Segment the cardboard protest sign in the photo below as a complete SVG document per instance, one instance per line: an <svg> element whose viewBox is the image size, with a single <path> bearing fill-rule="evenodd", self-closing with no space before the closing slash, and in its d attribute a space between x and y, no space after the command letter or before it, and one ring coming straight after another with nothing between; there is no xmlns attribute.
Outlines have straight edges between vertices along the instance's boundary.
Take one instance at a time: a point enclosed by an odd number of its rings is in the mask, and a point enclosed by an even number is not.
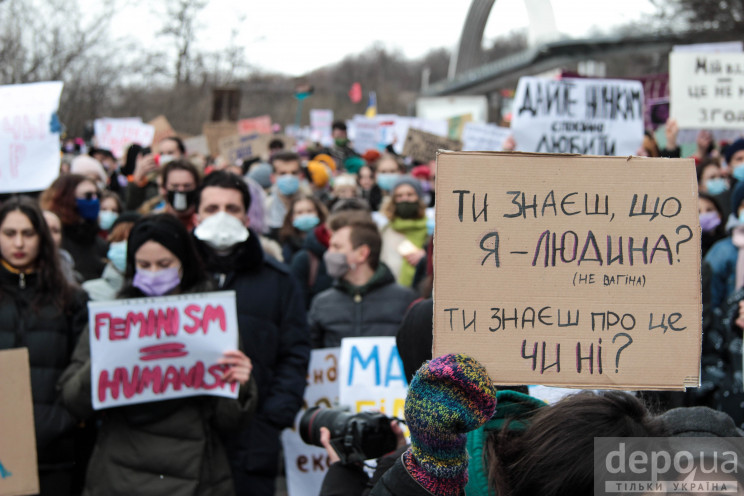
<svg viewBox="0 0 744 496"><path fill-rule="evenodd" d="M299 433L299 420L308 408L319 406L325 408L331 408L338 404L339 385L338 376L338 362L339 348L312 349L308 370L307 386L304 395L304 404L302 410L297 415L293 429L285 429L282 433L282 439L287 481L287 491L289 496L318 495L329 464L325 449L303 443Z"/></svg>
<svg viewBox="0 0 744 496"><path fill-rule="evenodd" d="M486 124L471 122L467 122L464 126L462 134L463 151L501 151L504 142L511 133L510 129L491 124Z"/></svg>
<svg viewBox="0 0 744 496"><path fill-rule="evenodd" d="M202 125L202 134L206 136L210 155L215 156L219 155L220 151L219 146L219 141L223 138L229 137L235 135L237 132L237 123L232 121L223 121L219 122L207 122Z"/></svg>
<svg viewBox="0 0 744 496"><path fill-rule="evenodd" d="M567 78L556 80L533 77L521 77L515 95L511 127L518 150L526 152L571 153L590 155L622 156L635 155L642 143L644 131L644 96L642 84L637 81L598 79L579 79Z"/></svg>
<svg viewBox="0 0 744 496"><path fill-rule="evenodd" d="M152 125L142 123L140 120L132 118L104 118L94 120L94 128L97 146L111 151L115 157L122 158L126 150L131 144L137 144L145 147L152 145L155 130Z"/></svg>
<svg viewBox="0 0 744 496"><path fill-rule="evenodd" d="M670 85L670 112L672 117L676 119L680 128L717 129L744 129L744 72L744 53L730 53L708 54L671 52L669 59Z"/></svg>
<svg viewBox="0 0 744 496"><path fill-rule="evenodd" d="M286 149L291 149L295 144L295 139L289 136L276 134L269 134L267 135L236 135L221 139L219 143L220 154L226 158L232 163L254 157L259 157L265 161L269 159L270 152L269 147L270 142L275 139L281 140L284 144Z"/></svg>
<svg viewBox="0 0 744 496"><path fill-rule="evenodd" d="M225 158L234 165L237 161L241 161L252 157L256 155L254 140L259 136L254 134L252 135L233 135L219 139L219 154Z"/></svg>
<svg viewBox="0 0 744 496"><path fill-rule="evenodd" d="M403 155L408 156L417 161L424 162L428 162L435 159L438 149L459 151L463 145L460 141L452 140L413 128L409 128L403 149Z"/></svg>
<svg viewBox="0 0 744 496"><path fill-rule="evenodd" d="M324 146L330 146L333 144L332 131L332 126L334 115L333 110L329 109L311 109L310 114L311 132L312 140L319 143Z"/></svg>
<svg viewBox="0 0 744 496"><path fill-rule="evenodd" d="M339 360L340 377L339 392L339 403L350 408L352 412L369 411L378 411L390 417L403 418L405 398L408 386L402 362L396 346L394 337L366 337L362 338L343 338Z"/></svg>
<svg viewBox="0 0 744 496"><path fill-rule="evenodd" d="M0 193L38 191L46 189L59 174L60 158L59 131L52 126L53 118L57 113L63 82L45 82L29 84L0 86L0 154Z"/></svg>
<svg viewBox="0 0 744 496"><path fill-rule="evenodd" d="M270 134L272 131L272 121L270 115L261 115L263 116L238 120L238 134Z"/></svg>
<svg viewBox="0 0 744 496"><path fill-rule="evenodd" d="M210 395L236 398L238 393L237 383L227 384L221 380L225 367L216 363L225 351L238 348L238 337L235 295L233 291L148 298L129 299L88 303L90 334L92 398L94 409L98 409L199 395Z"/></svg>
<svg viewBox="0 0 744 496"><path fill-rule="evenodd" d="M447 152L438 154L436 194L437 198L434 273L434 356L457 352L469 354L483 363L497 384L632 389L679 389L698 386L701 346L700 228L698 219L696 178L692 159L660 159L506 153Z"/></svg>
<svg viewBox="0 0 744 496"><path fill-rule="evenodd" d="M0 496L9 496L37 494L39 490L34 420L31 391L29 359L28 351L25 347L0 351L0 414Z"/></svg>
<svg viewBox="0 0 744 496"><path fill-rule="evenodd" d="M159 152L158 145L163 139L175 136L176 134L174 130L167 119L164 115L160 115L147 123L154 128L154 134L152 139L152 143L154 152Z"/></svg>

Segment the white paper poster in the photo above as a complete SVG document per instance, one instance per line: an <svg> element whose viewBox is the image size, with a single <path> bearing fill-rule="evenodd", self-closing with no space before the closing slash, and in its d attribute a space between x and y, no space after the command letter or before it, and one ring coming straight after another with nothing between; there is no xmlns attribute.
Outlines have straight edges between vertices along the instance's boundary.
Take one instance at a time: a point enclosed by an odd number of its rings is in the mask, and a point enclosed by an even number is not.
<svg viewBox="0 0 744 496"><path fill-rule="evenodd" d="M155 131L154 127L148 124L143 124L139 118L104 118L94 120L94 130L98 147L110 150L116 158L121 158L124 154L129 145L134 143L146 147L152 144Z"/></svg>
<svg viewBox="0 0 744 496"><path fill-rule="evenodd" d="M615 156L636 155L642 143L644 131L644 96L642 84L638 81L569 78L558 80L530 77L521 77L515 95L511 128L516 144L517 150L526 152L563 153Z"/></svg>
<svg viewBox="0 0 744 496"><path fill-rule="evenodd" d="M509 128L502 127L492 124L485 124L473 122L466 122L464 126L461 138L463 145L462 151L499 151L503 150L503 143L512 132Z"/></svg>
<svg viewBox="0 0 744 496"><path fill-rule="evenodd" d="M60 158L59 132L53 132L52 120L58 109L63 83L57 81L26 84L0 86L0 193L39 191L46 189L59 174Z"/></svg>
<svg viewBox="0 0 744 496"><path fill-rule="evenodd" d="M310 114L311 132L312 140L319 143L324 146L330 146L333 144L332 131L332 126L334 115L332 109L311 109Z"/></svg>
<svg viewBox="0 0 744 496"><path fill-rule="evenodd" d="M98 409L199 395L210 395L237 398L238 391L237 383L227 384L221 379L226 367L217 363L224 351L238 349L238 328L234 290L217 292L148 298L128 299L88 303L89 312L92 397L94 409Z"/></svg>
<svg viewBox="0 0 744 496"><path fill-rule="evenodd" d="M670 116L676 119L680 128L708 129L726 129L741 130L744 126L744 53L722 53L714 54L674 52L669 56L670 87Z"/></svg>

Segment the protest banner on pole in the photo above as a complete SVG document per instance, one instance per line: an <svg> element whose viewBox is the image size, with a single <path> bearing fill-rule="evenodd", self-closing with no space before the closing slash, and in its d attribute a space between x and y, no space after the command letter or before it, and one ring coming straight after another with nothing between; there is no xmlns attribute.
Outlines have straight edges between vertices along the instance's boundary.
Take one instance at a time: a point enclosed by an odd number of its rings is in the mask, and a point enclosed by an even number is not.
<svg viewBox="0 0 744 496"><path fill-rule="evenodd" d="M730 129L741 130L744 126L744 70L744 53L726 53L710 54L679 52L672 52L669 57L670 90L670 116L676 118L679 128L714 129Z"/></svg>
<svg viewBox="0 0 744 496"><path fill-rule="evenodd" d="M481 361L497 384L630 389L680 389L699 386L701 339L700 227L698 218L696 177L693 160L551 155L514 153L440 152L437 165L436 250L434 264L434 356L456 352L469 354Z"/></svg>
<svg viewBox="0 0 744 496"><path fill-rule="evenodd" d="M0 86L0 174L0 193L39 191L47 188L59 174L60 154L59 129L52 129L59 126L56 116L63 85L62 81Z"/></svg>
<svg viewBox="0 0 744 496"><path fill-rule="evenodd" d="M94 410L139 403L202 395L208 395L237 398L238 390L237 383L227 384L221 379L226 367L216 363L225 351L238 348L238 331L234 290L218 292L94 302L88 302L90 334L92 399Z"/></svg>
<svg viewBox="0 0 744 496"><path fill-rule="evenodd" d="M293 429L285 429L282 433L282 439L287 481L287 489L289 496L313 496L319 494L322 482L329 466L327 454L324 448L309 445L303 442L299 433L299 420L308 408L319 406L325 408L335 407L338 403L339 390L338 371L338 362L339 348L312 349L308 370L307 386L305 390L303 407L296 417Z"/></svg>
<svg viewBox="0 0 744 496"><path fill-rule="evenodd" d="M464 126L461 139L463 144L462 151L502 151L504 142L512 132L509 128L502 127L492 124L486 124L471 122L467 122Z"/></svg>
<svg viewBox="0 0 744 496"><path fill-rule="evenodd" d="M270 134L272 131L272 122L270 114L256 117L238 120L238 134Z"/></svg>
<svg viewBox="0 0 744 496"><path fill-rule="evenodd" d="M339 361L340 380L339 389L339 403L350 408L352 412L371 411L378 411L390 417L403 418L407 383L401 358L398 352L394 337L364 337L362 338L343 338L341 347Z"/></svg>
<svg viewBox="0 0 744 496"><path fill-rule="evenodd" d="M311 132L312 140L319 143L324 146L329 146L333 145L332 130L332 126L334 115L333 110L329 109L311 109L310 114Z"/></svg>
<svg viewBox="0 0 744 496"><path fill-rule="evenodd" d="M556 80L533 77L521 77L515 95L511 127L518 150L526 152L573 153L588 155L622 156L635 155L642 143L644 131L643 87L639 81L567 78Z"/></svg>
<svg viewBox="0 0 744 496"><path fill-rule="evenodd" d="M137 144L145 147L152 145L155 130L152 125L142 123L138 118L103 118L94 120L94 129L97 146L111 151L116 158L122 158L129 144Z"/></svg>
<svg viewBox="0 0 744 496"><path fill-rule="evenodd" d="M30 376L29 356L27 347L0 351L0 496L14 496L38 494L39 488L34 420Z"/></svg>
<svg viewBox="0 0 744 496"><path fill-rule="evenodd" d="M409 128L403 149L403 155L410 157L414 160L421 162L428 162L435 159L438 149L459 151L463 145L460 141L454 140L422 131L414 128Z"/></svg>

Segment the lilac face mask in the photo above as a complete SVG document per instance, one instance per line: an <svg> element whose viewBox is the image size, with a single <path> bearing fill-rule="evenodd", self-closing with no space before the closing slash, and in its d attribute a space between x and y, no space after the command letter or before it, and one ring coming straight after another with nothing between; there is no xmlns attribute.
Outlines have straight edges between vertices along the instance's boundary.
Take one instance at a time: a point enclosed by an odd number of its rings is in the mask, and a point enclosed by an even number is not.
<svg viewBox="0 0 744 496"><path fill-rule="evenodd" d="M707 232L713 231L715 229L721 224L721 220L717 212L712 211L699 214L699 219L702 231Z"/></svg>
<svg viewBox="0 0 744 496"><path fill-rule="evenodd" d="M181 278L179 274L180 269L175 267L156 271L137 269L132 282L133 286L139 289L147 296L161 296L166 294L180 284Z"/></svg>

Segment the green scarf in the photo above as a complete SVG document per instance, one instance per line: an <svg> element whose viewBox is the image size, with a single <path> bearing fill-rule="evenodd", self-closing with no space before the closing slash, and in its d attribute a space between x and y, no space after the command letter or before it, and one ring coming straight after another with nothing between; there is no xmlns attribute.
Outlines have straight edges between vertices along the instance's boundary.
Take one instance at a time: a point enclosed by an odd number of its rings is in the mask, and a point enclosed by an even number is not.
<svg viewBox="0 0 744 496"><path fill-rule="evenodd" d="M419 248L423 248L428 238L427 223L426 217L418 219L404 219L396 217L390 223L391 228L402 234L412 243ZM401 271L398 279L398 283L403 286L408 287L412 285L415 273L415 267L409 264L403 257Z"/></svg>

